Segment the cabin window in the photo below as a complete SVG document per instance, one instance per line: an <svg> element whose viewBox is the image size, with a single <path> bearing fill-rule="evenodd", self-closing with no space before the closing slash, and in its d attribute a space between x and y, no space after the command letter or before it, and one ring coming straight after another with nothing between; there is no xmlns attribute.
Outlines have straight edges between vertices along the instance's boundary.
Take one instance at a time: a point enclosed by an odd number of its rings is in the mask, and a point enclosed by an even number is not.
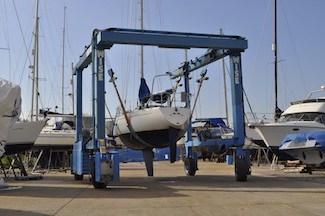
<svg viewBox="0 0 325 216"><path fill-rule="evenodd" d="M284 121L282 122L299 121L317 121L317 118L319 118L319 113L298 113L294 114L286 115Z"/></svg>
<svg viewBox="0 0 325 216"><path fill-rule="evenodd" d="M325 124L325 114L322 114L318 116L315 120L316 121L320 123Z"/></svg>

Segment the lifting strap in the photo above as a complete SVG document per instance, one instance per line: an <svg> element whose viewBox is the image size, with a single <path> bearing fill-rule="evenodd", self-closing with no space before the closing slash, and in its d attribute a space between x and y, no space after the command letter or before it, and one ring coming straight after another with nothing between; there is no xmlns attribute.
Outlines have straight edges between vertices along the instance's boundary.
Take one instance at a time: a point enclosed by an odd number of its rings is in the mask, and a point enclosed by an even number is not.
<svg viewBox="0 0 325 216"><path fill-rule="evenodd" d="M203 70L201 73L201 75L200 79L197 80L197 81L199 84L198 90L196 96L193 107L191 114L192 117L197 103L197 102L200 92L202 85L204 80L208 80L208 77L206 77L207 70Z"/></svg>
<svg viewBox="0 0 325 216"><path fill-rule="evenodd" d="M132 126L129 117L127 115L126 110L124 106L123 102L121 98L115 82L116 78L114 77L114 73L112 69L109 70L109 74L111 77L110 82L113 83L114 88L116 92L122 109L123 114L127 123L127 126L132 136L138 141L145 146L149 148L154 148L153 145L150 144L145 141L140 137L137 135Z"/></svg>

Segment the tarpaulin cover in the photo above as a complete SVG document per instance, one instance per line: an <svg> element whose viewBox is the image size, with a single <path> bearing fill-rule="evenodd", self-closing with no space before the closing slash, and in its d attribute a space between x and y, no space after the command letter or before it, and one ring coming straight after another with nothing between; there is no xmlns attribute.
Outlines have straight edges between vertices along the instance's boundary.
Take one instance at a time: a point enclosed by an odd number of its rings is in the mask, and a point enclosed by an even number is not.
<svg viewBox="0 0 325 216"><path fill-rule="evenodd" d="M305 133L291 134L287 135L283 141L282 142L280 147L280 149L282 145L286 143L294 140L299 141L316 140L316 145L318 145L322 148L325 148L325 132L323 131L317 131L315 132Z"/></svg>
<svg viewBox="0 0 325 216"><path fill-rule="evenodd" d="M196 121L195 121L192 123L204 121L206 122L210 122L212 127L225 127L226 125L222 118L197 118Z"/></svg>
<svg viewBox="0 0 325 216"><path fill-rule="evenodd" d="M11 128L20 115L21 111L21 90L19 86L8 81L0 78L0 158L4 153L4 149L9 132Z"/></svg>

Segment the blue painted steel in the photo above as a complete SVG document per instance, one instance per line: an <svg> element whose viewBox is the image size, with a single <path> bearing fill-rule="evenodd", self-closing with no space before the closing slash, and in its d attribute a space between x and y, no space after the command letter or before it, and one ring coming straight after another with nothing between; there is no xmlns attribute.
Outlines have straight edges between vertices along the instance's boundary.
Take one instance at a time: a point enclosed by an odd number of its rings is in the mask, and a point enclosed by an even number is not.
<svg viewBox="0 0 325 216"><path fill-rule="evenodd" d="M77 142L83 139L80 137L82 132L82 124L83 126L82 119L82 73L81 71L77 71L77 75L76 73L77 79L77 91L76 112L77 116L76 117L76 142Z"/></svg>
<svg viewBox="0 0 325 216"><path fill-rule="evenodd" d="M85 174L89 174L89 160L90 160L88 152L83 151L83 143L84 142L80 141L73 145L72 160L72 164L71 173L80 175Z"/></svg>
<svg viewBox="0 0 325 216"><path fill-rule="evenodd" d="M97 35L98 45L102 47L109 48L115 44L122 44L139 45L139 44L152 46L156 46L170 48L201 48L224 49L230 49L244 51L247 47L247 41L242 38L238 36L229 36L206 34L198 34L190 33L172 32L156 31L144 30L140 30L122 29L110 28L112 29L101 30Z"/></svg>
<svg viewBox="0 0 325 216"><path fill-rule="evenodd" d="M120 167L119 165L120 161L119 156L119 152L115 150L111 150L109 151L108 152L111 157L112 157L113 165L113 180L115 181L119 181L120 179Z"/></svg>
<svg viewBox="0 0 325 216"><path fill-rule="evenodd" d="M233 163L233 155L226 155L226 161L227 165L232 165Z"/></svg>
<svg viewBox="0 0 325 216"><path fill-rule="evenodd" d="M144 162L143 156L142 152L138 150L134 150L125 148L121 149L119 149L115 150L119 153L120 162L124 162L122 163L129 162ZM166 161L170 160L170 148L168 147L166 148L159 148L153 149L154 155L154 161ZM177 155L176 159L178 160L180 159L179 154L180 156L180 149L178 146L176 151Z"/></svg>
<svg viewBox="0 0 325 216"><path fill-rule="evenodd" d="M95 136L96 140L100 139L105 141L105 72L104 74L105 69L104 65L105 55L105 51L102 49L97 49L96 52L96 61L97 73L95 78L96 82L96 94L96 99L95 120L96 130Z"/></svg>
<svg viewBox="0 0 325 216"><path fill-rule="evenodd" d="M92 61L92 50L93 52L92 46L92 42L91 45L86 48L84 52L80 57L78 62L74 68L73 69L73 73L75 76L78 71L80 72L84 70L84 69L88 67L88 66Z"/></svg>
<svg viewBox="0 0 325 216"><path fill-rule="evenodd" d="M229 51L227 50L220 50L208 49L206 53L203 55L199 57L194 58L187 62L184 62L181 66L176 69L172 71L167 72L173 80L174 79L180 77L187 72L189 73L199 69L207 65L225 57L229 55Z"/></svg>
<svg viewBox="0 0 325 216"><path fill-rule="evenodd" d="M186 107L190 108L191 107L190 92L189 75L190 74L186 72L184 75L184 83L186 98ZM187 129L187 141L191 141L192 139L192 126L190 123ZM189 122L192 122L192 116L189 117Z"/></svg>
<svg viewBox="0 0 325 216"><path fill-rule="evenodd" d="M248 47L247 42L243 37L236 36L205 34L199 34L175 32L157 31L142 30L120 29L114 29L109 29L101 31L97 34L98 45L104 49L109 49L114 44L123 44L146 45L163 47L182 48L203 48L212 49L204 58L200 60L201 67L212 62L206 63L202 62L206 57L213 56L216 61L228 55L230 50L244 51ZM78 70L84 70L92 62L93 42L92 45L87 48L81 56L78 62L74 68L74 74ZM190 71L194 70L199 68L193 67Z"/></svg>
<svg viewBox="0 0 325 216"><path fill-rule="evenodd" d="M201 141L195 140L187 142L185 144L186 147L190 147L192 146L194 147L203 146L201 145L206 146L223 145L227 147L225 148L229 148L233 146L234 140L233 138L221 139L222 138L218 139L210 139L205 141Z"/></svg>
<svg viewBox="0 0 325 216"><path fill-rule="evenodd" d="M240 53L237 53L230 55L230 69L231 77L232 99L233 114L234 134L234 145L237 146L242 146L244 145L245 137L245 129L244 112L243 93L242 76L241 57Z"/></svg>
<svg viewBox="0 0 325 216"><path fill-rule="evenodd" d="M95 155L94 162L95 160L95 180L96 182L100 182L101 180L101 168L102 154L100 152L96 152Z"/></svg>
<svg viewBox="0 0 325 216"><path fill-rule="evenodd" d="M74 173L80 175L82 174L83 161L82 160L82 147L83 143L84 142L80 141L76 143L75 143L73 147L72 157L73 157L72 169L72 173Z"/></svg>
<svg viewBox="0 0 325 216"><path fill-rule="evenodd" d="M96 101L96 84L96 63L95 58L96 60L95 49L96 41L93 37L91 46L92 50L91 55L92 61L91 59L92 65L92 140L95 145L96 143L96 136L95 138L96 132ZM98 146L94 147L97 148L97 147Z"/></svg>
<svg viewBox="0 0 325 216"><path fill-rule="evenodd" d="M170 73L171 77L175 78L181 76L186 72L191 72L226 56L230 55L233 114L234 126L234 139L222 140L229 146L233 144L236 146L236 155L241 156L245 156L245 152L242 148L244 143L245 135L243 95L241 63L240 53L244 51L247 47L247 42L244 38L237 36L186 33L123 29L107 29L102 31L96 31L93 37L92 43L83 54L74 69L74 73L81 73L92 61L92 87L93 121L93 142L98 144L98 140L101 139L105 140L105 96L104 73L104 61L103 50L111 48L115 44L124 44L145 45L174 48L208 48L208 51L202 56L185 63L181 67ZM109 160L109 155L101 155L99 151L95 152L96 180L100 180L100 166L100 160L101 156L105 157L105 160ZM196 153L193 153L192 147L188 147L186 156L196 158ZM192 146L195 142L187 142ZM101 147L98 145L94 149ZM230 144L227 142L234 141Z"/></svg>

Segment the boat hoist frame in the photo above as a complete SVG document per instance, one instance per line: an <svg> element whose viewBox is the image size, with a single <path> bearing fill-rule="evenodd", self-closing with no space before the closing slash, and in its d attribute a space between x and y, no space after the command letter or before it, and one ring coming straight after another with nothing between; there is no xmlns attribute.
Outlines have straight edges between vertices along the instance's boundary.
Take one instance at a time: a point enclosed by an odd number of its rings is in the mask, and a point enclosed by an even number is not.
<svg viewBox="0 0 325 216"><path fill-rule="evenodd" d="M184 75L186 77L191 72L213 62L228 56L230 57L230 65L234 131L234 136L226 141L227 145L236 147L236 159L235 167L236 179L241 181L246 180L249 166L244 149L245 132L242 75L241 54L248 47L246 38L237 36L206 34L145 30L113 28L102 30L94 30L92 37L91 43L80 57L78 62L73 69L73 73L77 78L76 127L77 139L74 148L74 153L79 155L78 159L73 157L72 173L78 176L83 175L82 168L82 158L86 150L81 147L82 143L81 137L82 129L82 71L92 63L92 114L93 118L92 127L93 132L92 141L95 145L93 147L93 154L96 155L97 160L93 160L93 167L97 167L94 177L92 177L93 182L106 186L107 182L107 176L102 174L113 173L113 179L119 179L118 155L114 152L105 150L103 143L105 143L105 67L105 49L110 49L114 44L154 46L164 48L172 48L183 49L198 48L209 49L204 55L188 62L183 63L176 71L167 72L173 78L179 77ZM116 166L109 166L114 170L106 171L100 168L99 163L103 164L110 162ZM190 106L189 85L185 81L185 90L188 96L186 105ZM190 147L184 159L195 159Z"/></svg>

